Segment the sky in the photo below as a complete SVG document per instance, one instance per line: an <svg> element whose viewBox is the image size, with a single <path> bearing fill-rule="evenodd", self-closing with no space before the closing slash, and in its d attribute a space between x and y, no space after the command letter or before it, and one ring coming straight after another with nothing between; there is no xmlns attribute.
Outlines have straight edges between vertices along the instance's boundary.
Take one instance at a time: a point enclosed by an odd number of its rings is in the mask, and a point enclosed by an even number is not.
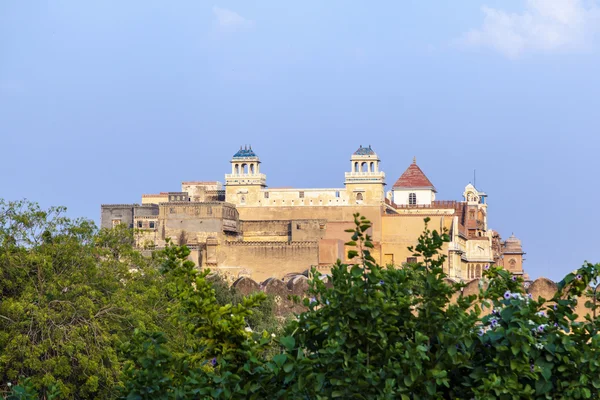
<svg viewBox="0 0 600 400"><path fill-rule="evenodd" d="M141 202L141 194L180 190L181 180L224 180L232 156L241 145L251 145L261 159L269 187L343 187L344 172L350 169L349 157L361 145L371 145L381 158L389 189L414 158L436 187L439 200L462 200L462 193L476 171L476 186L488 194L488 225L506 238L513 233L522 241L526 256L524 267L533 279L542 276L557 280L586 261L600 262L598 179L600 64L600 0L377 1L307 0L292 2L276 0L83 1L55 0L48 2L5 0L0 2L0 197L10 201L25 198L45 206L64 205L71 215L99 220L100 204Z"/></svg>

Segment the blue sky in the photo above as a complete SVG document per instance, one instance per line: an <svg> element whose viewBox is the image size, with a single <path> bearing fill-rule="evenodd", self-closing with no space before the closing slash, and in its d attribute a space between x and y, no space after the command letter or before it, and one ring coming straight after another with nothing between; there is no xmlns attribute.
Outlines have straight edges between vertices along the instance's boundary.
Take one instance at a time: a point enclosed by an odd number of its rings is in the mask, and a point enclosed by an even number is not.
<svg viewBox="0 0 600 400"><path fill-rule="evenodd" d="M514 232L523 242L529 275L558 279L586 260L600 262L598 195L598 126L600 82L600 2L583 0L389 1L305 0L297 3L276 0L234 1L64 1L41 2L9 0L0 2L0 120L1 150L0 197L7 199L27 198L45 205L66 205L71 215L99 219L100 203L140 202L140 194L179 189L181 180L221 180L230 168L229 159L242 144L251 144L262 160L269 186L341 187L351 153L360 145L372 145L379 155L390 187L416 155L418 163L438 189L438 199L458 199L477 169L477 186L489 194L489 224L505 238Z"/></svg>

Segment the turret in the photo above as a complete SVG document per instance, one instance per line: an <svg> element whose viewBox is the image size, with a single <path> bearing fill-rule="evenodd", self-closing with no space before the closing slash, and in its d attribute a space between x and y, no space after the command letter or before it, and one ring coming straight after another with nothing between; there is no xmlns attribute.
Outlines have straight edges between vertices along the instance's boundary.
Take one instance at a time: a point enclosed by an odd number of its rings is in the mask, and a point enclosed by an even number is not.
<svg viewBox="0 0 600 400"><path fill-rule="evenodd" d="M254 152L251 147L246 146L235 153L230 162L233 173L225 175L226 187L226 201L238 205L250 205L255 204L258 200L258 194L260 190L266 187L266 175L260 172L260 159Z"/></svg>
<svg viewBox="0 0 600 400"><path fill-rule="evenodd" d="M384 201L385 172L380 171L380 159L370 145L366 147L361 146L351 155L351 171L345 173L345 185L350 203L362 204L367 203L379 204Z"/></svg>

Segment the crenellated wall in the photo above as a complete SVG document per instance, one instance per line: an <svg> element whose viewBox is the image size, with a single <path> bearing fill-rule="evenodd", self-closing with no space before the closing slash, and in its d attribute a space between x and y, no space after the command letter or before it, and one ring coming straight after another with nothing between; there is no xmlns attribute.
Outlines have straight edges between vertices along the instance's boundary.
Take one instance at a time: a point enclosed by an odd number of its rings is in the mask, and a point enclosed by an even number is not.
<svg viewBox="0 0 600 400"><path fill-rule="evenodd" d="M277 315L287 315L293 312L297 313L303 311L304 307L300 306L292 301L290 297L295 295L301 298L306 297L306 291L308 288L307 278L303 275L292 275L285 281L272 277L268 278L263 281L257 281L248 277L241 277L234 282L232 286L239 290L240 294L247 295L256 292L261 291L274 296L277 306L276 310ZM532 282L526 284L525 292L532 295L533 299L537 301L540 296L548 301L552 298L559 288L556 283L546 278L541 277ZM453 297L452 301L456 301L459 296L478 295L480 287L480 280L473 280L463 289L462 293L458 293ZM591 310L585 307L585 302L592 299L583 296L577 299L577 304L575 311L578 316L577 320L582 321ZM448 279L449 284L455 281ZM484 314L490 311L484 310Z"/></svg>

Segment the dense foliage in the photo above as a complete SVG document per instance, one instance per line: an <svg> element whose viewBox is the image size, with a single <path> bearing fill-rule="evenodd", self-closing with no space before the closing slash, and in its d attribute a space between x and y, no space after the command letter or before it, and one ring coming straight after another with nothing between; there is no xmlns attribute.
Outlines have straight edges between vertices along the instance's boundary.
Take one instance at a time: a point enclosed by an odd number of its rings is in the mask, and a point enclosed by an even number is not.
<svg viewBox="0 0 600 400"><path fill-rule="evenodd" d="M273 303L261 292L244 298L188 260L188 248L170 245L146 259L132 248L132 231L121 229L98 232L88 221L71 221L61 216L62 209L41 210L30 202L0 203L0 294L0 387L10 399L43 398L214 399L326 399L330 398L435 399L554 399L599 398L600 392L599 339L594 298L589 293L598 283L600 265L586 264L559 283L559 292L551 299L534 299L523 292L523 282L501 268L489 266L481 278L479 295L461 296L462 284L447 280L442 268L445 258L440 251L448 237L426 227L413 251L419 262L398 269L379 266L370 253L374 246L368 233L370 222L356 214L350 242L349 263L337 263L326 278L313 269L305 302L306 311L279 325L271 312ZM576 322L576 301L586 301L591 316Z"/></svg>

